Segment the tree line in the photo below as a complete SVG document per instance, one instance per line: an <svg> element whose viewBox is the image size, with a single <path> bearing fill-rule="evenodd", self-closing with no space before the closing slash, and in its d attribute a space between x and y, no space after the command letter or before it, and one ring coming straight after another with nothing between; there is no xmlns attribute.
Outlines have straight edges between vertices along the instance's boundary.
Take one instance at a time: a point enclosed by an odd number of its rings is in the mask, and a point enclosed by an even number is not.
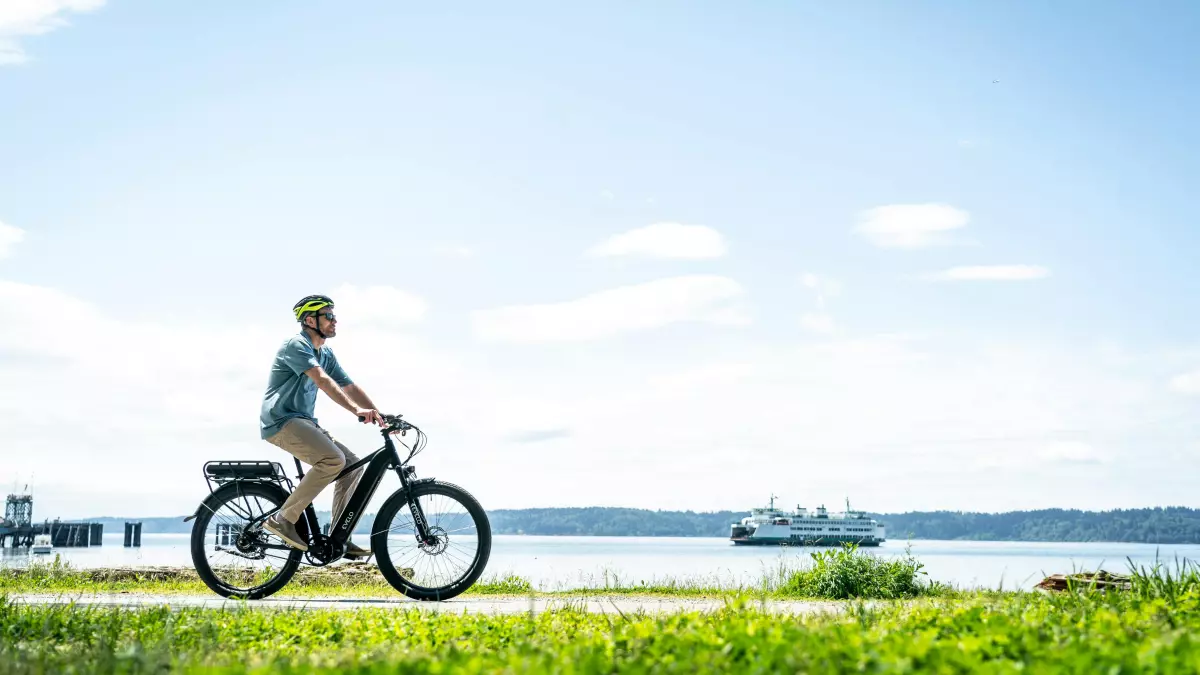
<svg viewBox="0 0 1200 675"><path fill-rule="evenodd" d="M1062 509L1051 509L990 514L950 511L867 514L884 523L888 540L918 539L1077 542L1104 541L1146 543L1200 543L1200 510L1180 507L1116 510L1099 512ZM624 508L589 507L500 510L488 514L495 534L623 536L728 537L731 524L748 514L744 511L695 512L691 511L655 511Z"/></svg>
<svg viewBox="0 0 1200 675"><path fill-rule="evenodd" d="M1101 541L1174 544L1200 544L1200 510L1181 507L1126 509L1099 512L1064 509L1050 509L992 514L948 511L893 514L880 517L888 526L888 539L996 540L1000 541L1091 542Z"/></svg>

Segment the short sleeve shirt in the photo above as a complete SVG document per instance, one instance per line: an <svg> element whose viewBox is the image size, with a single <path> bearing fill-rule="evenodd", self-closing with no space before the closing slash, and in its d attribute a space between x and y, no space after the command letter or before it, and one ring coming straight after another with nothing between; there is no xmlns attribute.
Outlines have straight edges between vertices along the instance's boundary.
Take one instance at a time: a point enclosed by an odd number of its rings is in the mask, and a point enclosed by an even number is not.
<svg viewBox="0 0 1200 675"><path fill-rule="evenodd" d="M266 439L277 433L287 420L299 417L318 423L314 415L318 388L314 380L306 375L305 371L318 366L340 386L344 387L352 383L328 345L315 349L307 333L303 332L285 341L278 351L272 365L260 413L261 438Z"/></svg>

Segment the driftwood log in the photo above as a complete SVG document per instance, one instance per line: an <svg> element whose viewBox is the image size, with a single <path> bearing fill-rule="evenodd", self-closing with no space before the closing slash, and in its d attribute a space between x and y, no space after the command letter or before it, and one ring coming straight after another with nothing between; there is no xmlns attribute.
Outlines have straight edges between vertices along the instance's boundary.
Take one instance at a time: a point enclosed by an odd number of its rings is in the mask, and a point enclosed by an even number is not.
<svg viewBox="0 0 1200 675"><path fill-rule="evenodd" d="M1108 590L1130 590L1132 586L1131 577L1124 575L1116 575L1103 570L1096 572L1083 572L1072 574L1057 574L1046 577L1035 586L1039 589L1050 591L1059 591L1091 589Z"/></svg>

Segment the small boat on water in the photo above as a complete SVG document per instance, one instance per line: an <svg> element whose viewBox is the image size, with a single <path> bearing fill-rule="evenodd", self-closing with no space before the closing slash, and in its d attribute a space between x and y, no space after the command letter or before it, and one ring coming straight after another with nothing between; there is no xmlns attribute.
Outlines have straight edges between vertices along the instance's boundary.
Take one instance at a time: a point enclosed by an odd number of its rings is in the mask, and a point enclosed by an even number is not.
<svg viewBox="0 0 1200 675"><path fill-rule="evenodd" d="M49 534L37 534L30 549L32 554L48 554L52 552L53 548L51 537Z"/></svg>
<svg viewBox="0 0 1200 675"><path fill-rule="evenodd" d="M791 513L775 508L775 496L771 495L769 507L753 507L750 515L731 525L731 541L738 545L834 546L844 543L853 543L859 546L877 546L885 541L885 526L863 512L850 510L848 500L845 512L830 514L823 505L812 512L799 506Z"/></svg>

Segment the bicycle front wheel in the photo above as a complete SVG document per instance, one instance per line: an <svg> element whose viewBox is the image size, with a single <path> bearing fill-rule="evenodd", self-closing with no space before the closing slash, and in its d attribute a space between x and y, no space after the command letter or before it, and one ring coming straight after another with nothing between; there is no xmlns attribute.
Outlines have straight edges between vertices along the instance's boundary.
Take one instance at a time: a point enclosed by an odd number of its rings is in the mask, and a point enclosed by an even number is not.
<svg viewBox="0 0 1200 675"><path fill-rule="evenodd" d="M389 584L408 597L421 600L445 600L459 595L477 581L487 564L491 547L490 524L482 507L474 497L459 486L443 482L427 482L397 491L382 506L374 521L371 545L381 572ZM420 505L430 538L423 542L419 540L410 504L414 500Z"/></svg>

